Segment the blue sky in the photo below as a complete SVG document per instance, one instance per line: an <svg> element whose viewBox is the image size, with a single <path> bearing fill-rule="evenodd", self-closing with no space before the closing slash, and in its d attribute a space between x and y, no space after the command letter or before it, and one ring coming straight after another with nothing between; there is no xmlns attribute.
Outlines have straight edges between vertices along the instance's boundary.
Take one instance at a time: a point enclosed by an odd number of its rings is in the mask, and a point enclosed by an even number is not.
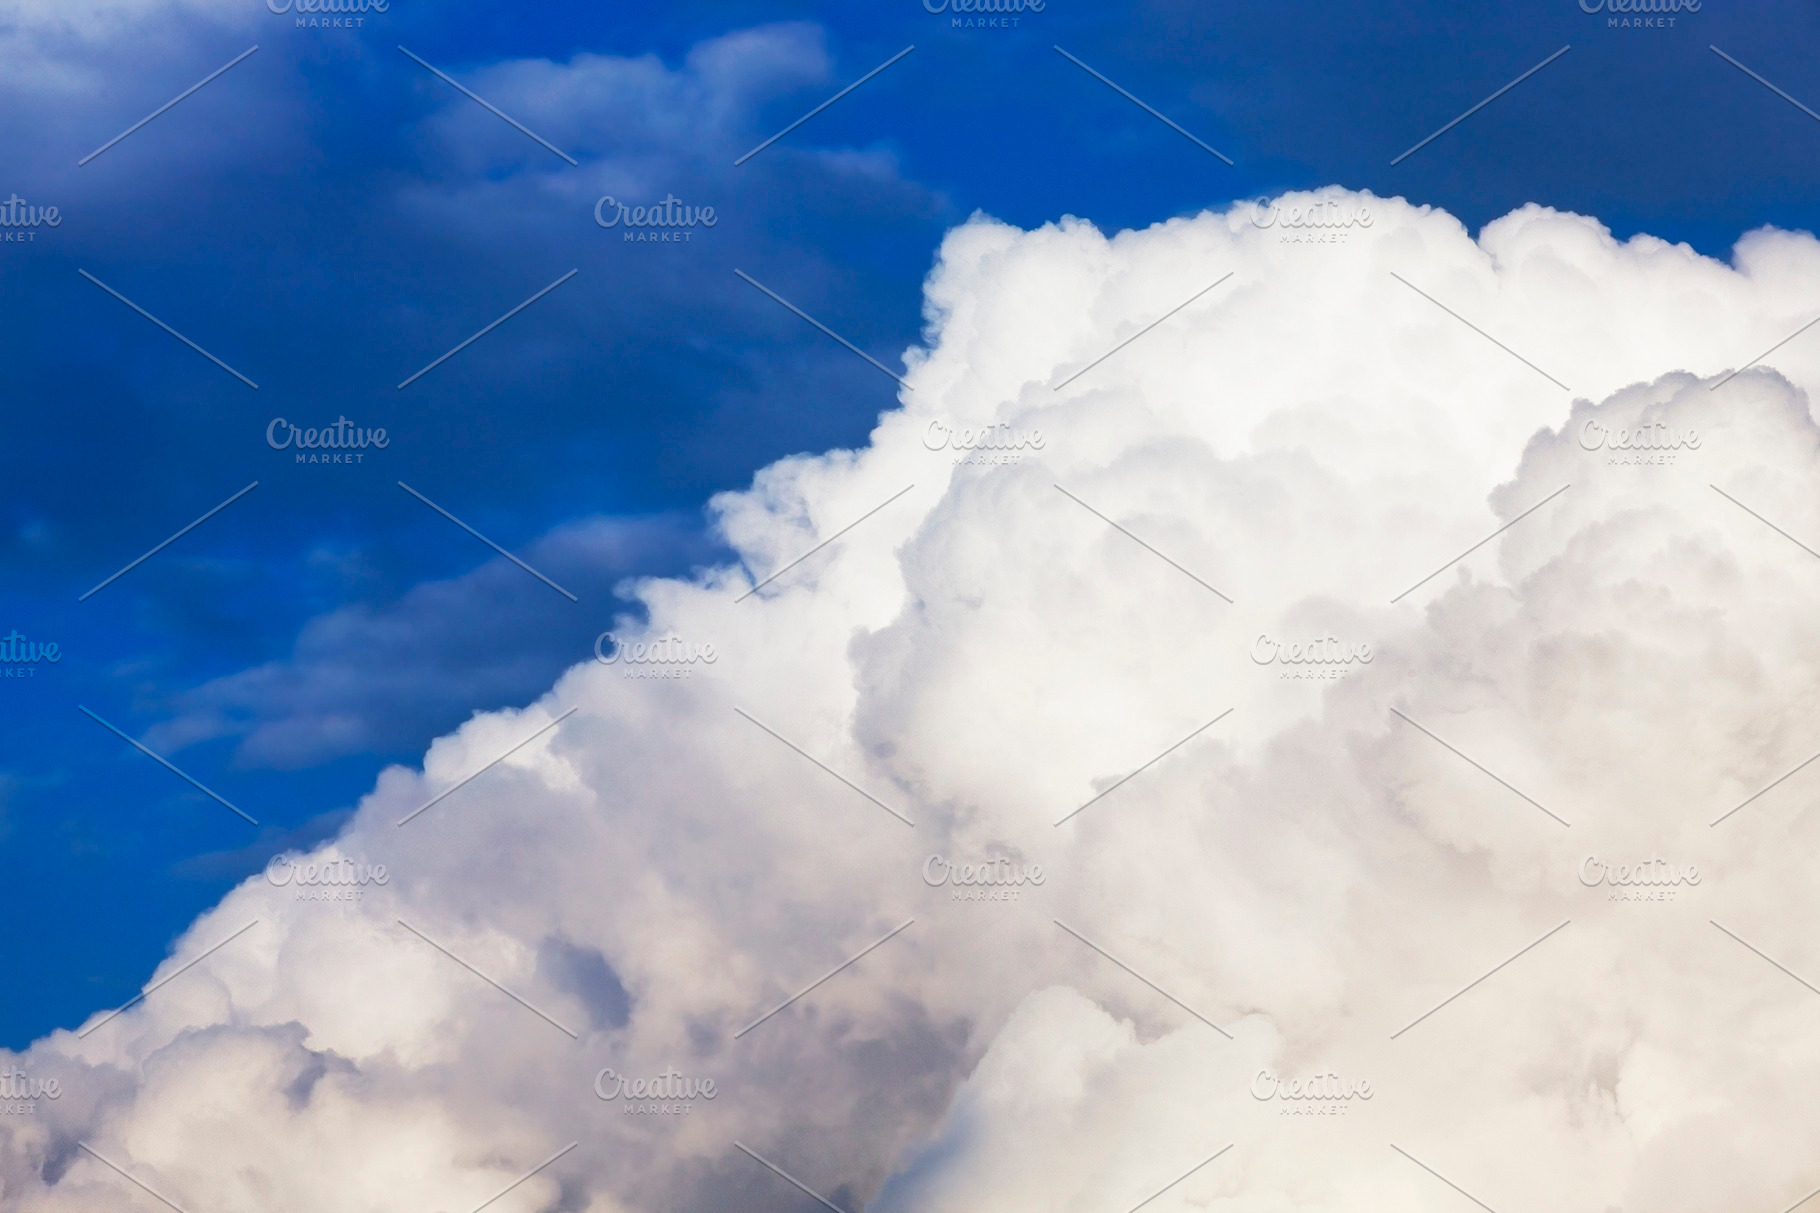
<svg viewBox="0 0 1820 1213"><path fill-rule="evenodd" d="M1809 106L1820 107L1813 6L1707 2L1668 28L1620 29L1578 2L1458 5L1050 4L1006 30L961 30L913 0L847 6L396 3L357 30L302 31L264 7L128 5L60 32L27 13L8 50L38 65L0 82L8 117L0 191L60 209L61 225L0 249L6 438L0 508L0 630L60 644L63 660L1 684L0 821L14 897L34 926L7 934L6 963L29 993L0 1005L0 1043L13 1047L132 995L184 925L277 850L327 837L386 764L415 762L428 741L473 714L534 698L629 606L614 590L628 576L684 573L721 558L701 506L784 454L860 444L896 396L893 382L740 280L743 269L894 369L923 331L921 284L942 233L978 209L1023 227L1077 214L1110 231L1286 189L1334 183L1449 209L1471 229L1528 202L1597 215L1622 238L1643 230L1723 259L1739 234L1763 224L1813 230L1820 189L1820 122L1713 52L1713 45ZM715 206L719 221L682 245L628 245L591 218L600 195ZM272 418L323 426L341 417L390 435L359 467L298 467L264 442ZM579 595L575 604L520 572L398 488L401 479ZM79 703L139 738L260 821L252 827L80 713ZM401 44L482 94L580 162L569 166L399 53ZM259 488L84 603L79 594L255 479ZM85 166L76 161L255 42L257 53ZM734 159L909 44L915 51L742 166ZM405 389L399 381L573 268L575 277ZM84 269L258 383L252 390L85 280ZM1232 159L1229 167L1055 52L1058 44ZM1397 165L1396 155L1566 45L1571 51Z"/></svg>

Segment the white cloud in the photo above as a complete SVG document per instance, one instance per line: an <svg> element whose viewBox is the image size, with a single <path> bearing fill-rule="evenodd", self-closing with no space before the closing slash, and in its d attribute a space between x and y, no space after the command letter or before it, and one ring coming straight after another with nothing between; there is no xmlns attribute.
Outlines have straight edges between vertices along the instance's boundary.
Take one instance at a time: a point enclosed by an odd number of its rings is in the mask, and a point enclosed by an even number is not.
<svg viewBox="0 0 1820 1213"><path fill-rule="evenodd" d="M479 717L430 749L428 774L388 770L334 849L391 874L355 904L307 903L254 879L191 929L160 978L256 917L261 924L82 1040L60 1032L19 1061L72 1093L0 1135L0 1178L12 1206L35 1212L138 1206L125 1182L68 1144L79 1137L191 1209L471 1208L571 1140L582 1144L510 1197L512 1209L793 1208L799 1194L732 1146L739 1140L839 1204L889 1209L1129 1207L1229 1141L1234 1148L1149 1205L1252 1210L1457 1207L1462 1197L1391 1148L1393 1142L1494 1208L1781 1208L1820 1182L1805 1148L1820 1125L1812 994L1707 922L1712 919L1814 981L1820 950L1798 930L1818 828L1799 775L1718 826L1707 824L1810 754L1820 650L1802 621L1820 562L1709 487L1715 484L1796 537L1820 541L1812 343L1796 342L1714 391L1719 376L1795 329L1820 253L1810 237L1753 233L1730 268L1644 238L1617 245L1595 222L1530 206L1470 237L1445 213L1336 193L1375 215L1344 244L1286 245L1242 208L1109 237L1072 220L1026 234L982 218L950 234L929 284L930 347L866 450L784 460L717 504L727 537L762 578L913 483L916 487L744 602L745 573L645 584L654 635L713 642L719 656L684 679L636 680L594 662L575 667L534 707ZM1662 903L1615 902L1578 879L1585 856L1698 864L1703 880ZM684 1116L632 1116L590 1088L601 1066L635 1076L675 1069L719 1085ZM1045 446L1016 465L960 468L922 443L929 420L1042 430ZM920 875L928 854L1044 866L1015 902L959 903ZM1251 657L1260 634L1286 642L1328 635L1371 644L1372 662L1335 681L1292 680ZM1291 1078L1331 1071L1375 1089L1341 1116L1295 1117L1250 1093L1257 1070ZM1587 420L1614 430L1656 422L1701 436L1669 466L1621 466L1583 444ZM396 821L573 706L578 713L402 828ZM740 1038L739 1029L912 916L915 925ZM1052 387L1229 270L1233 278L1059 391ZM1391 598L1566 483L1571 489L1394 605ZM1393 1040L1396 1031L1565 919L1572 924ZM1396 272L1571 387L1566 392L1392 277ZM1230 1041L1052 922L1058 918L1228 1032ZM735 712L737 707L917 824L911 829ZM1057 484L1235 600L1231 605L1055 489ZM398 924L399 918L569 1029L558 1029ZM1115 782L1229 706L1234 713L1120 787ZM1394 707L1510 784L1504 787L1390 712ZM622 1027L598 1008L615 981L630 1005Z"/></svg>
<svg viewBox="0 0 1820 1213"><path fill-rule="evenodd" d="M621 56L581 52L565 63L517 58L455 75L467 86L589 166L586 184L573 182L567 166L518 132L424 73L425 89L447 90L450 99L427 123L438 139L437 162L455 164L460 179L518 162L536 170L549 170L546 189L565 192L572 203L597 186L627 199L674 185L677 175L724 168L746 147L731 150L746 135L752 109L783 92L826 83L833 72L822 28L798 21L739 30L695 44L675 69L655 55ZM689 199L693 205L710 204L708 199Z"/></svg>

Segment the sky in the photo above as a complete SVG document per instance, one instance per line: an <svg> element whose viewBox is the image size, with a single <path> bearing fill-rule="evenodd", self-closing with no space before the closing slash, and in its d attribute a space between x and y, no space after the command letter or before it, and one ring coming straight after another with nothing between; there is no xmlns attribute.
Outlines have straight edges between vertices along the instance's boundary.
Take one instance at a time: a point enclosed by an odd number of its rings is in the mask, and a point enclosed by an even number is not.
<svg viewBox="0 0 1820 1213"><path fill-rule="evenodd" d="M357 1157L361 1201L422 1181L424 1207L469 1207L568 1140L585 1143L514 1197L526 1208L797 1207L808 1198L739 1151L750 1147L849 1209L1136 1199L1225 1142L1255 1137L1169 1197L1246 1209L1328 1207L1355 1181L1409 1202L1455 1200L1412 1139L1433 1141L1511 1201L1594 1208L1790 1201L1820 1182L1775 1146L1812 1120L1793 983L1744 949L1813 975L1820 959L1787 925L1814 824L1791 806L1721 846L1660 823L1670 801L1729 806L1801 761L1815 655L1791 606L1812 590L1813 336L1719 386L1814 317L1814 11L1794 4L1622 16L1566 5L1378 8L1045 5L1008 28L966 29L923 6L390 7L333 30L237 2L22 4L0 31L7 192L59 217L0 249L7 432L0 627L60 652L5 681L0 816L16 909L0 1043L69 1089L38 1121L1 1124L0 1182L38 1208L137 1208L145 1196L73 1143L122 1147L205 1209L234 1203L206 1156L212 1114L249 1127L244 1200L325 1152ZM1581 859L1643 847L1737 874L1676 936L1639 906L1554 977L1623 992L1587 1012L1531 987L1418 1063L1352 1036L1573 917ZM1112 953L1133 947L1201 994L1235 1050L1039 914L947 902L741 1055L720 1037L912 915L929 853L1053 864L1044 907ZM1302 1137L1256 1126L1250 1064L1355 1067L1392 1088L1334 1135L1333 1187L1295 1173ZM723 1084L688 1124L601 1125L598 1066L675 1067ZM1136 797L1159 823L1022 840L1030 820L1090 797L1230 706ZM272 899L269 863L326 849L398 874L356 911ZM561 1002L593 1065L518 1038L544 1026L400 929L420 932ZM1255 643L1328 633L1382 654L1320 683L1263 677ZM1672 466L1608 464L1585 443L1647 416L1721 437ZM601 198L715 208L685 242L629 243L594 219ZM267 441L276 423L386 429L357 465L301 465ZM605 631L719 650L648 680L595 659ZM257 931L88 1038L72 1035L256 917ZM999 424L1024 439L1015 461L930 450L930 435ZM1443 1114L1449 1064L1471 1070L1488 1117L1472 1132ZM1564 1158L1558 1191L1489 1148L1514 1133ZM576 714L404 827L395 822L574 706ZM1524 793L1409 747L1415 719ZM1731 1158L1688 1157L1743 1108L1763 1132ZM1779 1051L1795 1058L1773 1088L1713 1090ZM1508 522L1511 536L1421 587L1407 584ZM1695 1039L1711 1016L1758 1033L1715 1055ZM233 503L99 590L104 579L230 497ZM1474 1026L1520 1062L1475 1071ZM107 141L257 44L204 87L111 146ZM883 63L879 74L748 158L768 138ZM242 1102L214 1099L197 1072L239 1076ZM535 140L443 81L420 58L536 134ZM1321 199L1338 228L1285 227ZM736 600L824 540L829 553ZM1691 1009L1676 970L1712 976ZM532 1115L537 1082L566 1092Z"/></svg>

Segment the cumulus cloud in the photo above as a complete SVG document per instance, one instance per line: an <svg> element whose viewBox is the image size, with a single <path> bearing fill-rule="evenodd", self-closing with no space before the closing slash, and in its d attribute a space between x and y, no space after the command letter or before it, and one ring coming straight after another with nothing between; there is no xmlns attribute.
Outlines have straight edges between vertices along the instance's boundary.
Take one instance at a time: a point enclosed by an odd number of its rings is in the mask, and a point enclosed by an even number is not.
<svg viewBox="0 0 1820 1213"><path fill-rule="evenodd" d="M1755 232L1726 266L1644 237L1620 244L1593 220L1527 206L1472 237L1444 212L1333 190L1321 196L1372 220L1292 243L1248 205L1109 236L1071 219L1026 233L980 217L949 234L927 284L928 339L867 448L782 460L714 507L741 565L641 584L649 642L703 659L577 664L532 706L482 715L430 746L422 770L388 769L336 842L246 883L189 930L139 1006L42 1041L11 1062L67 1092L3 1130L0 1176L8 1206L36 1212L153 1207L97 1153L189 1209L471 1209L566 1148L498 1202L512 1210L799 1209L807 1198L769 1166L849 1210L1173 1208L1458 1208L1458 1186L1494 1208L1782 1208L1817 1183L1806 1147L1820 1123L1812 993L1758 954L1814 980L1820 949L1795 929L1818 827L1800 774L1710 825L1808 756L1820 651L1798 610L1820 587L1820 563L1788 538L1820 539L1814 354L1800 341L1728 380L1730 371L1795 328L1820 252L1809 236ZM1657 887L1587 882L1652 859L1700 878ZM983 865L1032 877L1020 885L954 885ZM378 879L297 889L308 868ZM1232 276L1150 332L1152 321L1229 272Z"/></svg>

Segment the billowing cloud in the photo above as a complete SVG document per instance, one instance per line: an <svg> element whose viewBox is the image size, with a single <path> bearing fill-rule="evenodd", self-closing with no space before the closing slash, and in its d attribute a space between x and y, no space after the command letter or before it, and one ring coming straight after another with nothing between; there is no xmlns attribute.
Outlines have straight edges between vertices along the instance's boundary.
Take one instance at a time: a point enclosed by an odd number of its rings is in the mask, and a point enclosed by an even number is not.
<svg viewBox="0 0 1820 1213"><path fill-rule="evenodd" d="M30 1078L62 1084L0 1140L7 1204L35 1212L153 1207L101 1157L190 1210L472 1209L575 1143L499 1200L505 1210L798 1209L808 1199L771 1167L845 1208L918 1209L1181 1209L1458 1208L1461 1189L1494 1208L1781 1208L1815 1186L1820 1064L1810 1025L1820 949L1796 928L1816 847L1805 772L1746 802L1809 755L1820 653L1799 609L1820 590L1819 529L1813 351L1797 340L1764 367L1729 373L1798 327L1820 250L1809 236L1750 234L1729 267L1643 237L1618 245L1595 221L1529 206L1471 237L1446 213L1339 191L1189 218L1110 237L1073 220L1025 233L981 217L950 234L927 284L928 342L866 449L784 460L714 506L742 566L640 585L650 624L613 663L583 662L525 710L482 714L429 748L422 770L388 769L336 842L246 883L186 933L142 1004L12 1059ZM1317 201L1371 222L1286 228ZM297 889L310 864L346 883Z"/></svg>

